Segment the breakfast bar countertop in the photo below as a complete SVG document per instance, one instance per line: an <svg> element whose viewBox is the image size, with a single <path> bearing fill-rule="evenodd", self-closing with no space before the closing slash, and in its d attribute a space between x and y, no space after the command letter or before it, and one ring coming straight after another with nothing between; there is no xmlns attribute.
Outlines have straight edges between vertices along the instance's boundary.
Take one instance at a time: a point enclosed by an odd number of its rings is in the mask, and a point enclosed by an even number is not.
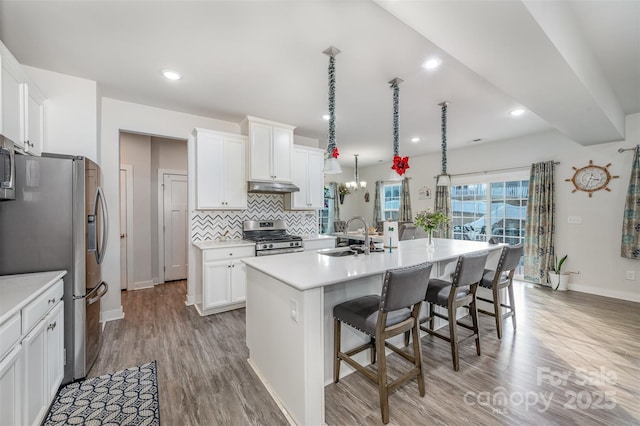
<svg viewBox="0 0 640 426"><path fill-rule="evenodd" d="M427 249L425 239L401 241L398 248L393 248L391 254L387 248L382 252L353 256L333 257L321 254L327 250L242 259L244 263L298 290L303 291L356 279L384 273L388 269L415 265L426 261L433 262L456 258L457 256L481 251L498 249L502 245L463 240L441 239L434 239L436 246L432 249Z"/></svg>

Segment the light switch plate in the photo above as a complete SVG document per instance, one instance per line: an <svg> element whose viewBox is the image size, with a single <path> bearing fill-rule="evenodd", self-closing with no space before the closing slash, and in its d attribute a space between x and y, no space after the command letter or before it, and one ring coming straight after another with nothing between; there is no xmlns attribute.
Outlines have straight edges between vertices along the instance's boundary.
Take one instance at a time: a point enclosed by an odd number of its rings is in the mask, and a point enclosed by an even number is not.
<svg viewBox="0 0 640 426"><path fill-rule="evenodd" d="M578 224L582 223L582 217L580 216L568 216L568 223L573 224Z"/></svg>

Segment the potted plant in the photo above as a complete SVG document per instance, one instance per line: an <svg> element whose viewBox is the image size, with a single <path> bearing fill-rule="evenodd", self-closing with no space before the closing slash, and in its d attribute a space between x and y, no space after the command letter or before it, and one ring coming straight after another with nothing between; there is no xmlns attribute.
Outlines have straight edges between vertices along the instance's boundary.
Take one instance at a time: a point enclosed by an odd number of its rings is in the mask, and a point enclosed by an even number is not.
<svg viewBox="0 0 640 426"><path fill-rule="evenodd" d="M551 286L554 290L562 291L566 291L570 272L562 272L562 267L568 256L569 255L564 255L559 261L557 257L558 256L554 256L554 263L552 267L548 272L548 276L549 282Z"/></svg>
<svg viewBox="0 0 640 426"><path fill-rule="evenodd" d="M432 238L433 234L433 230L448 222L448 217L440 211L434 212L429 211L431 210L427 210L418 213L415 218L415 224L420 227L424 229L427 234L427 247L433 247L434 243Z"/></svg>
<svg viewBox="0 0 640 426"><path fill-rule="evenodd" d="M344 200L344 196L350 193L349 189L348 188L345 183L340 183L338 186L338 191L340 204L343 204Z"/></svg>

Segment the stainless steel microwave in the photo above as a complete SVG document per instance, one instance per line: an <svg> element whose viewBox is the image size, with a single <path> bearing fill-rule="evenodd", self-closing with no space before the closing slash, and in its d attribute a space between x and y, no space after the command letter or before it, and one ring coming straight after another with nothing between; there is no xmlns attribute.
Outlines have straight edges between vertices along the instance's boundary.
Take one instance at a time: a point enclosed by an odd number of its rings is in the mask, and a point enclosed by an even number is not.
<svg viewBox="0 0 640 426"><path fill-rule="evenodd" d="M15 200L15 150L13 142L0 134L0 201L7 200Z"/></svg>

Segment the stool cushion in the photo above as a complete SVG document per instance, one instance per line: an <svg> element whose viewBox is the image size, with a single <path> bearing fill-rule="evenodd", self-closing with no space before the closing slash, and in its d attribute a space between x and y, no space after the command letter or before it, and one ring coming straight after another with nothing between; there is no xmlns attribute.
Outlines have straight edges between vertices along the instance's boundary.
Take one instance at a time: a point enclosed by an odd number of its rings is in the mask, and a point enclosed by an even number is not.
<svg viewBox="0 0 640 426"><path fill-rule="evenodd" d="M438 279L430 279L428 284L425 301L429 303L433 303L442 306L447 306L451 289L451 282ZM470 287L457 287L456 298L461 298L470 294Z"/></svg>
<svg viewBox="0 0 640 426"><path fill-rule="evenodd" d="M376 328L380 306L380 296L376 295L368 295L341 303L335 306L333 310L333 317L371 336L375 335ZM403 321L411 316L411 310L407 308L403 308L395 311L388 312L386 326L388 327Z"/></svg>
<svg viewBox="0 0 640 426"><path fill-rule="evenodd" d="M485 288L492 289L493 287L493 280L497 271L485 269L483 276L483 279L479 283L480 286ZM498 284L498 288L504 287L508 282L508 276L503 273Z"/></svg>

